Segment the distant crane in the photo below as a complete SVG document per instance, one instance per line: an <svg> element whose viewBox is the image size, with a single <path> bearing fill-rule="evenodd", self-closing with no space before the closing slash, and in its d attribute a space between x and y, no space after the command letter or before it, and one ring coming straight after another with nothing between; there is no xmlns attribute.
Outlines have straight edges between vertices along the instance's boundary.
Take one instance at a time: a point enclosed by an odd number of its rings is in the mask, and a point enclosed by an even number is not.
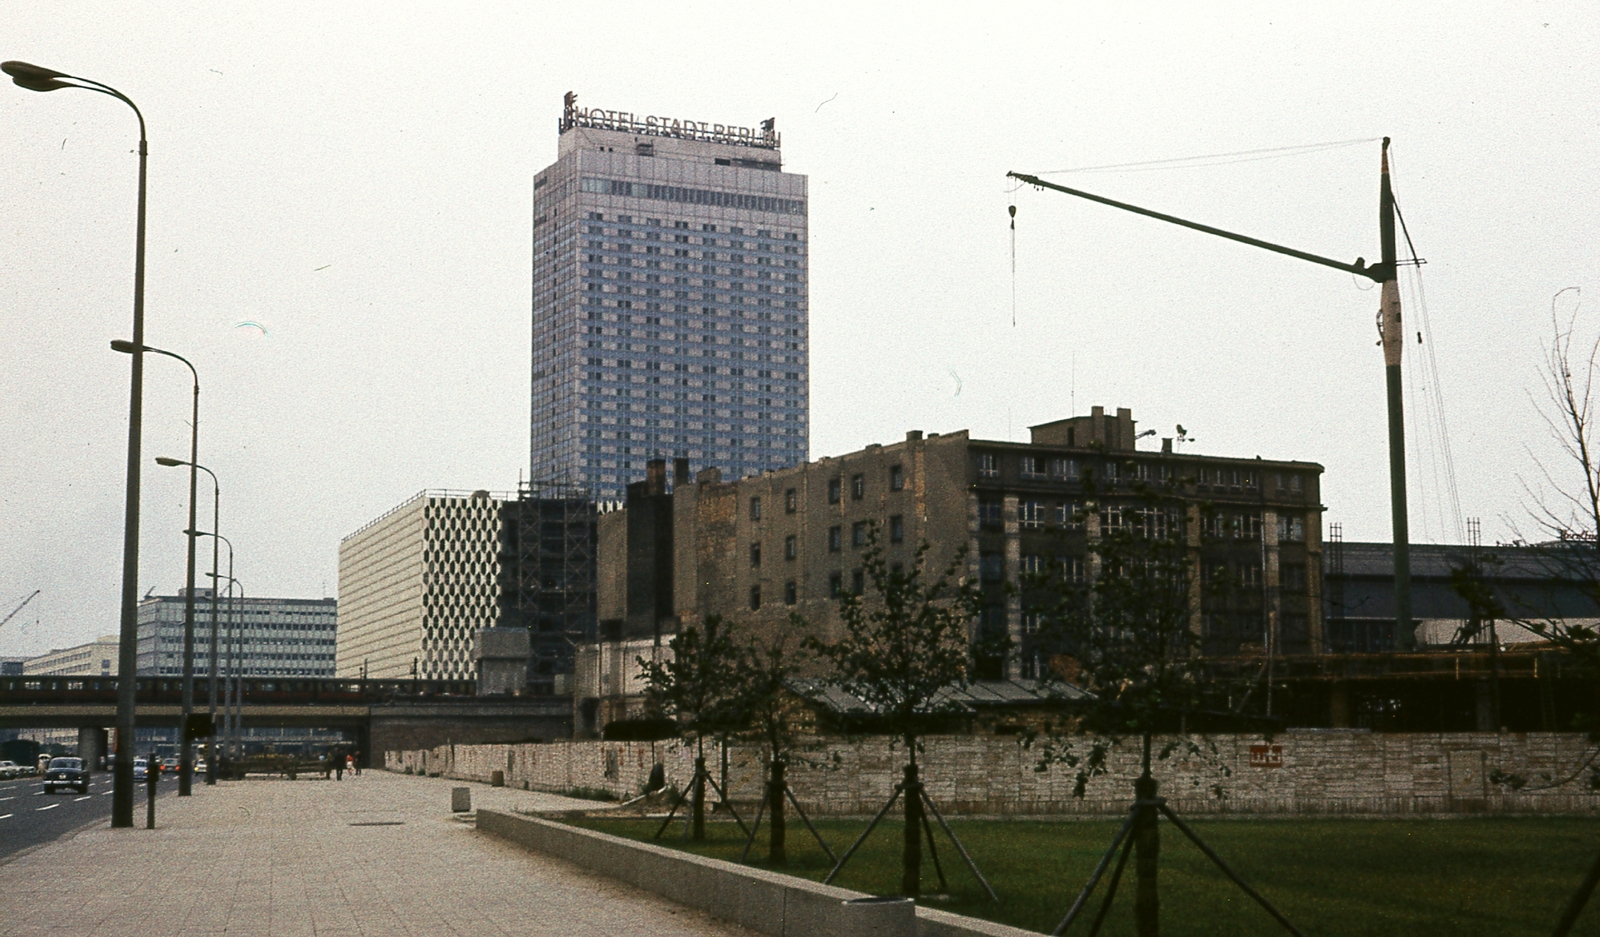
<svg viewBox="0 0 1600 937"><path fill-rule="evenodd" d="M1403 345L1400 298L1396 276L1398 264L1395 227L1397 210L1391 186L1388 154L1390 139L1384 137L1381 156L1379 204L1380 262L1370 265L1360 256L1352 263L1343 262L1165 214L1046 181L1032 175L1009 171L1008 177L1039 188L1047 189L1365 277L1382 286L1378 322L1385 363L1387 390L1396 631L1396 642L1401 651L1415 648L1411 598L1408 517L1406 495L1403 417L1401 399L1401 352Z"/></svg>
<svg viewBox="0 0 1600 937"><path fill-rule="evenodd" d="M14 617L34 598L40 594L41 590L36 589L19 603L11 612L6 615L4 619L0 619L0 627L2 627Z"/></svg>

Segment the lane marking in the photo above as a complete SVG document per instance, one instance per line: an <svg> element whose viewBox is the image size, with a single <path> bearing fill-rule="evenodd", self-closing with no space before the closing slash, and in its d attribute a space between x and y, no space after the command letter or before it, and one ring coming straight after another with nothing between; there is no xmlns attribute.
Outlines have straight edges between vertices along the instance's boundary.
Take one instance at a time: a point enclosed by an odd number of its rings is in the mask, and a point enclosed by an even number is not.
<svg viewBox="0 0 1600 937"><path fill-rule="evenodd" d="M0 820L10 818L15 815L9 813L4 815L0 815Z"/></svg>
<svg viewBox="0 0 1600 937"><path fill-rule="evenodd" d="M106 791L101 793L103 794L100 796L110 796L115 792L113 791Z"/></svg>
<svg viewBox="0 0 1600 937"><path fill-rule="evenodd" d="M17 798L14 796L10 796L6 797L0 797L0 802L13 800Z"/></svg>
<svg viewBox="0 0 1600 937"><path fill-rule="evenodd" d="M87 795L75 798L73 802L79 802L92 799L92 795Z"/></svg>
<svg viewBox="0 0 1600 937"><path fill-rule="evenodd" d="M60 803L54 803L40 807L35 809L38 811L42 811L56 808L60 806Z"/></svg>

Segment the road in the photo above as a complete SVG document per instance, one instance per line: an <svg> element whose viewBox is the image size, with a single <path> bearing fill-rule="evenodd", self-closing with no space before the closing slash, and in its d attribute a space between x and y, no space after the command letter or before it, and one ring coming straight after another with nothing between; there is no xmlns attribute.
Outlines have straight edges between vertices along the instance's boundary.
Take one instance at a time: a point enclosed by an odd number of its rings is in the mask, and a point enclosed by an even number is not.
<svg viewBox="0 0 1600 937"><path fill-rule="evenodd" d="M72 790L44 795L41 780L33 777L0 782L0 863L24 849L57 839L68 832L94 822L110 822L112 778L111 773L97 773L92 776L88 794L79 794ZM139 783L135 793L135 825L142 828L145 822L147 790ZM159 827L163 800L177 791L176 778L164 778L158 789L157 820Z"/></svg>

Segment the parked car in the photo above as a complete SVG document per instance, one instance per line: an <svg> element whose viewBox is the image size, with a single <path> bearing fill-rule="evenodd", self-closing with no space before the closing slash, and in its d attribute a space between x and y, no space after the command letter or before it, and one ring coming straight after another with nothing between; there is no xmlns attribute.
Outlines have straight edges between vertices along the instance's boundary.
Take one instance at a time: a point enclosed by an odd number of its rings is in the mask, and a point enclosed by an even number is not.
<svg viewBox="0 0 1600 937"><path fill-rule="evenodd" d="M0 779L13 779L21 775L23 769L10 760L0 761Z"/></svg>
<svg viewBox="0 0 1600 937"><path fill-rule="evenodd" d="M82 759L74 757L58 757L51 760L44 775L43 787L46 794L53 793L58 789L63 787L75 789L80 793L87 794L89 786L89 773Z"/></svg>

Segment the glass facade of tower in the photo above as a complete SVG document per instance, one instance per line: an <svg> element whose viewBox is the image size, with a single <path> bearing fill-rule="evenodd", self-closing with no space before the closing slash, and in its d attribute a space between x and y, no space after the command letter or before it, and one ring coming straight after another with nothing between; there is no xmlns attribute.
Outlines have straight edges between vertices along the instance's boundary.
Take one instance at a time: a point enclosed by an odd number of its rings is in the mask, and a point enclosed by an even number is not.
<svg viewBox="0 0 1600 937"><path fill-rule="evenodd" d="M805 463L808 451L807 179L781 170L778 136L769 123L759 130L576 109L570 96L561 126L558 161L535 176L531 467L533 479L584 486L599 500L621 500L627 483L642 479L648 459L684 457L696 468L716 466L729 478Z"/></svg>

